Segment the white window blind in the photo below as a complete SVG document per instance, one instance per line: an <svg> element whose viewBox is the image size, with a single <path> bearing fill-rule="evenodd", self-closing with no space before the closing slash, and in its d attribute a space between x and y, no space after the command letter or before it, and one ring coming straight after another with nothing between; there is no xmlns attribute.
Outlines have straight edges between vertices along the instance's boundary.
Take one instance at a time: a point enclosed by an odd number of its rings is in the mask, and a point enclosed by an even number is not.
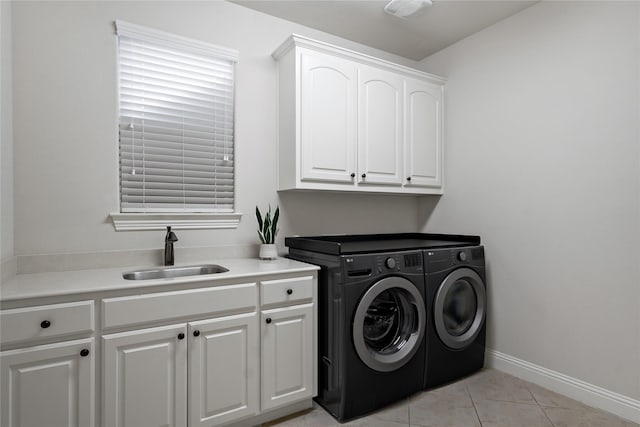
<svg viewBox="0 0 640 427"><path fill-rule="evenodd" d="M234 70L238 52L124 22L116 21L119 44L119 121L121 212L234 212Z"/></svg>

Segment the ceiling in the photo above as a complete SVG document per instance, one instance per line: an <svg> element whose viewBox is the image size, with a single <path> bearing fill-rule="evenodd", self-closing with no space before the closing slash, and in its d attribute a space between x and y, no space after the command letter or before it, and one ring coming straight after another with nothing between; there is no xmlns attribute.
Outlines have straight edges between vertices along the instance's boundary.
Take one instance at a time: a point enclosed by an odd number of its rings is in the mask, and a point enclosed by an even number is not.
<svg viewBox="0 0 640 427"><path fill-rule="evenodd" d="M432 6L408 18L400 18L387 14L382 10L389 0L229 0L234 3L281 18L414 60L420 60L468 36L524 9L538 1L512 0L487 1L481 0L434 0Z"/></svg>

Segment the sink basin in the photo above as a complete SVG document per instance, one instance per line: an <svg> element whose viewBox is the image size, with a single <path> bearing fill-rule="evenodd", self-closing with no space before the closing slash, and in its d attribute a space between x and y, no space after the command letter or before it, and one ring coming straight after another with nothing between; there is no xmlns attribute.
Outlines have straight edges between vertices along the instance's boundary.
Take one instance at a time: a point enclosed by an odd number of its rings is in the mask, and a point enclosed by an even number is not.
<svg viewBox="0 0 640 427"><path fill-rule="evenodd" d="M129 280L144 280L181 277L186 276L203 275L221 273L229 271L227 268L213 264L209 264L205 265L201 265L177 267L169 267L149 269L123 273L123 278Z"/></svg>

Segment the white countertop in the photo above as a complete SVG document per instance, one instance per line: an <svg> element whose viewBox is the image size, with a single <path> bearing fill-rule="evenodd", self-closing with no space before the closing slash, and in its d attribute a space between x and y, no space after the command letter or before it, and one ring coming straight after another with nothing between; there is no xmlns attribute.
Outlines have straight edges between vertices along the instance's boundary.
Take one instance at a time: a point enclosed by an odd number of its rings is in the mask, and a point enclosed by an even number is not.
<svg viewBox="0 0 640 427"><path fill-rule="evenodd" d="M176 267L182 266L206 264L218 264L230 270L227 272L214 274L160 279L142 280L126 280L121 276L125 272L145 269L160 268L156 266L124 267L115 268L26 274L19 274L4 282L0 286L0 302L12 301L21 299L49 297L94 292L100 292L127 289L131 289L207 281L211 282L270 274L292 273L319 270L317 266L285 258L267 261L249 258L240 259L224 259L208 262L179 263Z"/></svg>

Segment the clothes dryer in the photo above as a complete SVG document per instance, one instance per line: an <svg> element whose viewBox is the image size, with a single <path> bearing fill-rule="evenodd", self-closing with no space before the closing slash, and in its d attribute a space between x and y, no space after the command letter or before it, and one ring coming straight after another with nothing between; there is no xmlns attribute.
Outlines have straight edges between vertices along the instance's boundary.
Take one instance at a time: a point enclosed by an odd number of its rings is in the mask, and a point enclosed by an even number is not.
<svg viewBox="0 0 640 427"><path fill-rule="evenodd" d="M487 299L484 250L483 246L431 249L423 251L427 292L426 307L429 319L426 334L427 354L424 385L428 388L459 379L481 369L484 365Z"/></svg>

